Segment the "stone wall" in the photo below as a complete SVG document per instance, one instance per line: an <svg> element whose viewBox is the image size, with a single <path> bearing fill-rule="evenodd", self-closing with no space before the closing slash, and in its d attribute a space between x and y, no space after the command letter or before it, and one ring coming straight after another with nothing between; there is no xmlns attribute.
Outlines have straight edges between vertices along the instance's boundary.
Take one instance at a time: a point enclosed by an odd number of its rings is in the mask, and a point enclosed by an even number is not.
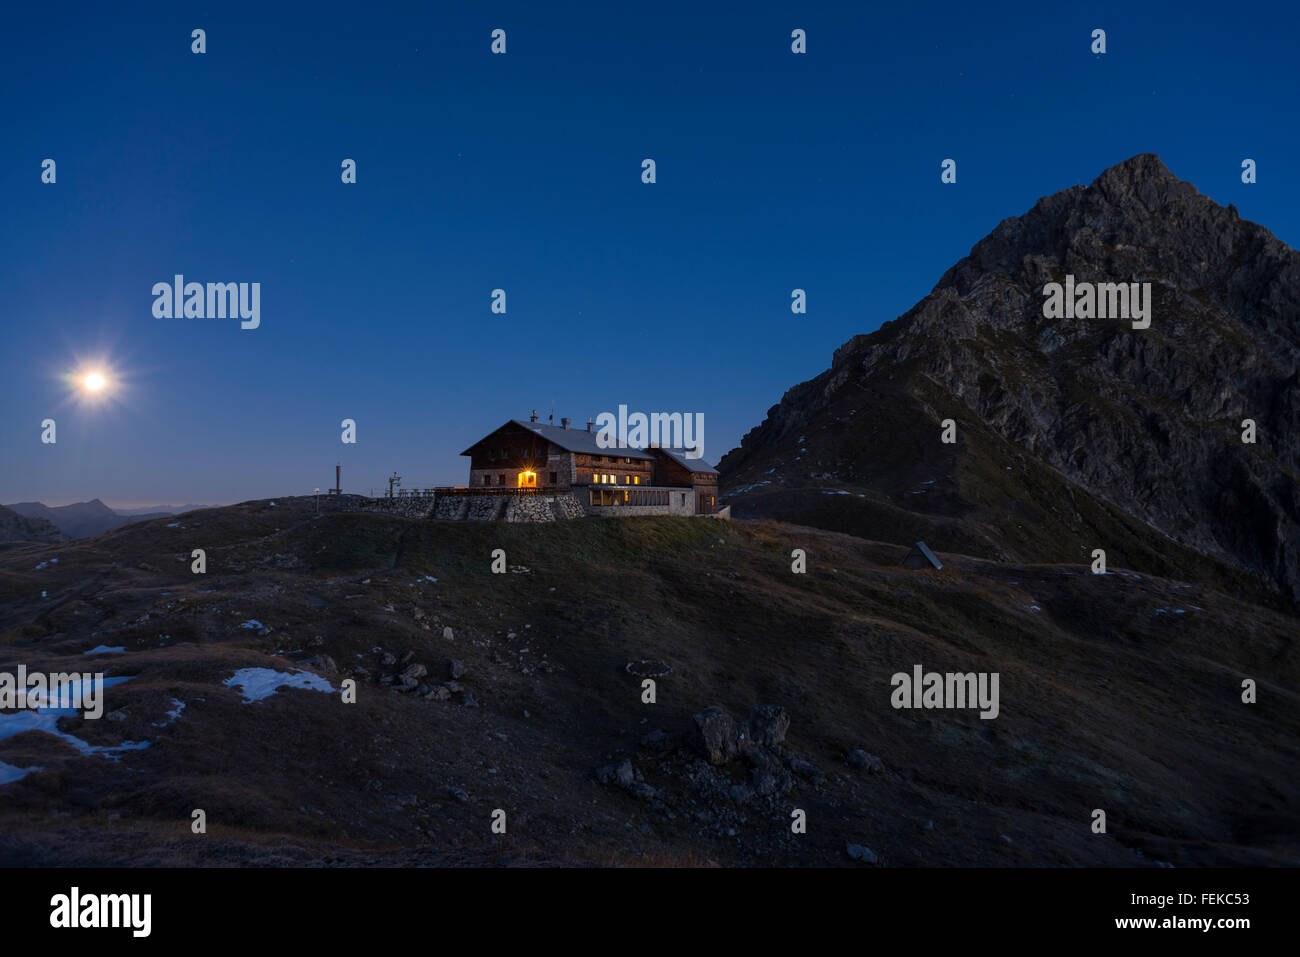
<svg viewBox="0 0 1300 957"><path fill-rule="evenodd" d="M581 503L577 497L579 493L575 492L574 494L557 496L554 501L554 509L557 519L568 520L583 518L586 513Z"/></svg>
<svg viewBox="0 0 1300 957"><path fill-rule="evenodd" d="M465 518L472 521L484 521L493 520L499 517L502 507L503 498L498 496L478 496L469 498L469 505Z"/></svg>
<svg viewBox="0 0 1300 957"><path fill-rule="evenodd" d="M388 497L371 498L359 495L319 496L319 508L322 513L369 511L415 519L490 521L502 520L517 523L545 523L577 519L589 516L610 518L661 515L694 515L695 493L688 489L669 489L669 504L650 506L591 506L588 488L581 487L552 494L518 495L463 495ZM277 505L315 510L317 503L315 496L296 496L277 499ZM729 518L729 511L717 517Z"/></svg>
<svg viewBox="0 0 1300 957"><path fill-rule="evenodd" d="M467 516L470 498L462 496L444 496L437 499L433 517L442 520L463 520Z"/></svg>
<svg viewBox="0 0 1300 957"><path fill-rule="evenodd" d="M431 496L410 496L410 497L380 498L368 499L369 505L363 510L387 513L408 518L427 518L432 514L435 504L435 499Z"/></svg>
<svg viewBox="0 0 1300 957"><path fill-rule="evenodd" d="M533 496L521 497L517 496L509 499L506 504L504 520L508 522L556 522L556 515L554 509L555 498L551 496Z"/></svg>

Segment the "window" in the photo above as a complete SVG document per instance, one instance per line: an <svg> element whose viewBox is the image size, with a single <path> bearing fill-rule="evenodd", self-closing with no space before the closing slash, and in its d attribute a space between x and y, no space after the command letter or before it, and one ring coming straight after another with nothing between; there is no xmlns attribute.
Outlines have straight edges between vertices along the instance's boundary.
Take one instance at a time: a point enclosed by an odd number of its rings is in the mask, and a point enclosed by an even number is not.
<svg viewBox="0 0 1300 957"><path fill-rule="evenodd" d="M506 477L504 473L498 474L498 485L505 486Z"/></svg>
<svg viewBox="0 0 1300 957"><path fill-rule="evenodd" d="M558 473L552 470L549 474L549 484L554 485L558 484Z"/></svg>
<svg viewBox="0 0 1300 957"><path fill-rule="evenodd" d="M633 484L639 485L640 476L638 475L637 475L632 477L633 481Z"/></svg>

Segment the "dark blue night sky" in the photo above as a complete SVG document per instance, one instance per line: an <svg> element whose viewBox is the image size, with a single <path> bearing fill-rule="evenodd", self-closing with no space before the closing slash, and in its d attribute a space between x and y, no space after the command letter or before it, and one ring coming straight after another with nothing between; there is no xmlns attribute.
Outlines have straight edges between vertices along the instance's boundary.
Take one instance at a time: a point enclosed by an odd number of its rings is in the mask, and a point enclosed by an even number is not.
<svg viewBox="0 0 1300 957"><path fill-rule="evenodd" d="M1175 174L1294 245L1300 238L1294 10L1293 5L1103 4L542 4L187 5L10 6L0 36L0 281L4 342L0 379L0 501L105 499L111 506L229 502L327 487L341 461L345 490L368 492L396 469L410 485L463 484L468 465L457 453L504 421L535 408L579 421L614 408L705 414L705 458L716 463L789 387L825 369L836 346L903 313L1000 220L1139 152L1157 152ZM189 280L261 283L261 328L243 332L236 320L154 318L151 287L179 272ZM66 379L93 366L110 370L109 393L89 404ZM340 444L341 419L357 420L358 444ZM790 313L793 288L808 290L808 315ZM507 30L507 55L489 53L493 28ZM492 289L507 290L507 315L489 312ZM791 54L792 29L807 30L808 54ZM57 420L57 445L40 443L40 422ZM1258 184L1239 181L1245 157L1258 161ZM1107 30L1107 54L1090 53L1092 29ZM944 158L958 161L957 184L939 182ZM191 29L206 29L207 53L191 54ZM357 160L357 184L340 183L344 158ZM645 157L657 161L657 183L640 182ZM43 159L57 161L57 183L41 183Z"/></svg>

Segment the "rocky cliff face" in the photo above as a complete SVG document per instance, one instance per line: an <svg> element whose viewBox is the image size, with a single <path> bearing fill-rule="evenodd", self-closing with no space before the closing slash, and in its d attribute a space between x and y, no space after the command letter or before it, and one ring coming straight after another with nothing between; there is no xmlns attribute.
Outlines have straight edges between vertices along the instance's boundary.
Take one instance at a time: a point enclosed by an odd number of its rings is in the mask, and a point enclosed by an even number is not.
<svg viewBox="0 0 1300 957"><path fill-rule="evenodd" d="M1026 215L1005 220L943 276L930 295L899 319L840 347L828 372L791 390L720 464L725 490L739 515L764 514L896 541L928 535L946 549L1022 560L1081 561L1094 549L1162 573L1226 576L1240 587L1262 586L1300 603L1300 253L1172 175L1155 155L1142 154L1105 171L1095 182L1042 198ZM1141 331L1122 318L1043 318L1044 286L1070 275L1081 282L1150 282L1152 301L1151 327ZM956 419L958 443L940 444L940 419ZM1244 419L1255 421L1257 442L1242 442Z"/></svg>
<svg viewBox="0 0 1300 957"><path fill-rule="evenodd" d="M37 518L27 518L4 506L0 506L0 542L29 542L54 543L68 540L66 536L47 520Z"/></svg>

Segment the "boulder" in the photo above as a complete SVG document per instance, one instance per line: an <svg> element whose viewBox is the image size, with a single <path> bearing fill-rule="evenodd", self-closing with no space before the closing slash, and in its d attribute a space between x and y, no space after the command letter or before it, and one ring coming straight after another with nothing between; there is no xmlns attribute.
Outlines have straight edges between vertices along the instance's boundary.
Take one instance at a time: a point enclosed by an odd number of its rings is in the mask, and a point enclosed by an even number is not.
<svg viewBox="0 0 1300 957"><path fill-rule="evenodd" d="M697 745L703 754L712 764L719 765L726 764L738 755L738 734L735 722L731 715L721 706L713 706L694 715L697 734Z"/></svg>
<svg viewBox="0 0 1300 957"><path fill-rule="evenodd" d="M847 763L860 771L864 771L870 774L883 773L885 768L880 758L861 749L856 749L848 754L846 758Z"/></svg>
<svg viewBox="0 0 1300 957"><path fill-rule="evenodd" d="M864 863L873 864L877 863L878 859L876 855L868 848L862 845L854 844L851 843L846 845L846 852L850 858Z"/></svg>
<svg viewBox="0 0 1300 957"><path fill-rule="evenodd" d="M746 723L750 730L750 737L756 744L767 747L778 745L783 742L790 724L789 716L783 706L769 705L756 705L749 712Z"/></svg>

